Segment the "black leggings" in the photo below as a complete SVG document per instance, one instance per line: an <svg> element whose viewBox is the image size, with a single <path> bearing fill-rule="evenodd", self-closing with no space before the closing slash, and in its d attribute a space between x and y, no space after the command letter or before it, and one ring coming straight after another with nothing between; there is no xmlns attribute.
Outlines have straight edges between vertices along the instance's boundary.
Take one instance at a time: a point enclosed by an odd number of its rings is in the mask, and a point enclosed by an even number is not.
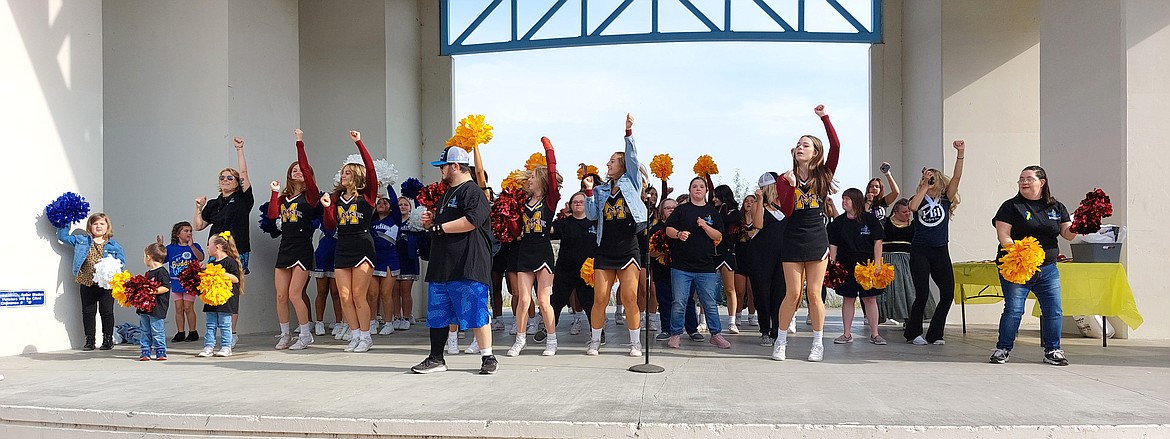
<svg viewBox="0 0 1170 439"><path fill-rule="evenodd" d="M554 320L555 324L559 324L560 315L564 307L568 306L573 292L577 292L578 302L585 308L584 313L588 322L594 298L594 289L586 284L579 274L567 271L554 274L554 279L552 293L550 297L550 302L553 310Z"/></svg>
<svg viewBox="0 0 1170 439"><path fill-rule="evenodd" d="M95 314L100 313L102 324L102 335L107 336L113 335L114 321L113 307L114 301L110 290L101 288L97 286L90 286L80 285L80 292L84 330L84 335L89 339L95 338Z"/></svg>
<svg viewBox="0 0 1170 439"><path fill-rule="evenodd" d="M922 334L927 342L931 343L944 338L944 329L949 311L954 298L954 276L948 246L935 247L915 246L911 248L910 267L915 290L915 299L912 305L910 315L904 330L904 336L908 342ZM940 296L927 333L923 334L923 325L925 310L930 294L930 281L932 277L940 292Z"/></svg>
<svg viewBox="0 0 1170 439"><path fill-rule="evenodd" d="M786 285L779 255L757 254L758 259L749 273L748 278L751 283L754 301L759 317L759 332L774 339L778 336L778 331L786 330L786 328L779 328L779 310L786 293Z"/></svg>

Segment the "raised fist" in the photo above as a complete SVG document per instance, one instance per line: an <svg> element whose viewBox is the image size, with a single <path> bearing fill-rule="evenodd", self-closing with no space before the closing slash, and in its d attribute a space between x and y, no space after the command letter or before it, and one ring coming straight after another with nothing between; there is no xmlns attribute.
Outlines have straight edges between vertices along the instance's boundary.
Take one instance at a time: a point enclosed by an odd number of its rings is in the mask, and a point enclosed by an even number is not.
<svg viewBox="0 0 1170 439"><path fill-rule="evenodd" d="M303 136L304 132L301 129L298 128L294 129L295 140L298 141L303 141Z"/></svg>
<svg viewBox="0 0 1170 439"><path fill-rule="evenodd" d="M356 142L361 140L361 133L358 131L352 130L350 131L349 132L349 136L350 136L352 140Z"/></svg>
<svg viewBox="0 0 1170 439"><path fill-rule="evenodd" d="M815 106L814 111L818 117L822 117L826 115L825 110L825 106L822 104Z"/></svg>
<svg viewBox="0 0 1170 439"><path fill-rule="evenodd" d="M320 201L322 205L326 208L330 208L332 206L332 202L330 194L326 193L327 194L322 195L319 201Z"/></svg>
<svg viewBox="0 0 1170 439"><path fill-rule="evenodd" d="M233 143L235 148L238 149L242 149L244 145L244 140L240 137L237 136L233 138Z"/></svg>
<svg viewBox="0 0 1170 439"><path fill-rule="evenodd" d="M270 187L273 192L279 192L280 190L280 184L278 181L274 180L270 182Z"/></svg>

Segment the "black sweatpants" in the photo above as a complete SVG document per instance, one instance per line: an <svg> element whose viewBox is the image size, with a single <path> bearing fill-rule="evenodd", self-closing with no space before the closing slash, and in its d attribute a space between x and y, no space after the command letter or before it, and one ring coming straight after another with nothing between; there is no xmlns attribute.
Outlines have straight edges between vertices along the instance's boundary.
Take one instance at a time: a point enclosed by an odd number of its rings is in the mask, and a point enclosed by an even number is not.
<svg viewBox="0 0 1170 439"><path fill-rule="evenodd" d="M954 275L948 247L911 246L910 268L915 289L915 299L912 305L910 315L904 330L904 336L908 342L922 334L929 344L944 338L944 329L949 311L954 298ZM932 277L940 292L940 296L927 333L923 334L923 326L925 310L930 293L929 283Z"/></svg>
<svg viewBox="0 0 1170 439"><path fill-rule="evenodd" d="M84 329L84 335L88 338L95 338L95 314L100 313L102 324L102 335L107 336L113 335L114 323L113 309L114 301L111 290L101 288L95 285L91 286L79 285Z"/></svg>
<svg viewBox="0 0 1170 439"><path fill-rule="evenodd" d="M563 308L570 304L570 300L573 292L577 293L578 301L584 309L584 313L588 322L594 298L594 289L586 284L578 272L566 271L554 273L552 293L550 297L550 301L553 311L555 324L559 324L559 321Z"/></svg>
<svg viewBox="0 0 1170 439"><path fill-rule="evenodd" d="M786 284L783 271L778 253L776 254L756 254L759 257L748 276L751 283L754 301L759 317L759 330L762 335L766 335L774 339L778 336L778 331L787 329L779 327L779 310L786 293Z"/></svg>

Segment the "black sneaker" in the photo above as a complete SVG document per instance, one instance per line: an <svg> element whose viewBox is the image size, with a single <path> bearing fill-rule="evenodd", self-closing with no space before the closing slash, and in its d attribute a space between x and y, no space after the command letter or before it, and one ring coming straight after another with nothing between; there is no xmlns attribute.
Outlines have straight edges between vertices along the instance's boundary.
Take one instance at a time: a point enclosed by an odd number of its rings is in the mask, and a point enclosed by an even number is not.
<svg viewBox="0 0 1170 439"><path fill-rule="evenodd" d="M197 332L196 331L192 331L187 333L185 340L188 342L198 341L200 338Z"/></svg>
<svg viewBox="0 0 1170 439"><path fill-rule="evenodd" d="M1004 364L1008 362L1010 351L1005 349L1001 349L997 348L993 352L990 358L989 362L993 364Z"/></svg>
<svg viewBox="0 0 1170 439"><path fill-rule="evenodd" d="M601 346L605 346L607 342L606 341L606 332L603 330L601 334L600 344Z"/></svg>
<svg viewBox="0 0 1170 439"><path fill-rule="evenodd" d="M411 368L411 371L418 374L426 374L434 372L442 372L448 370L444 360L436 360L428 356L419 364Z"/></svg>
<svg viewBox="0 0 1170 439"><path fill-rule="evenodd" d="M1055 349L1045 353L1044 358L1045 363L1057 366L1068 366L1069 364L1062 349Z"/></svg>
<svg viewBox="0 0 1170 439"><path fill-rule="evenodd" d="M689 334L689 337L692 341L697 342L703 342L707 339L701 334L696 332L697 333Z"/></svg>
<svg viewBox="0 0 1170 439"><path fill-rule="evenodd" d="M186 333L179 331L181 332L176 333L174 337L172 338L171 342L175 343L184 341L186 337Z"/></svg>
<svg viewBox="0 0 1170 439"><path fill-rule="evenodd" d="M547 331L542 327L533 335L533 340L538 343L544 343L547 338Z"/></svg>
<svg viewBox="0 0 1170 439"><path fill-rule="evenodd" d="M482 361L481 368L479 373L484 375L493 374L497 372L498 366L498 362L494 354L489 356L483 356Z"/></svg>

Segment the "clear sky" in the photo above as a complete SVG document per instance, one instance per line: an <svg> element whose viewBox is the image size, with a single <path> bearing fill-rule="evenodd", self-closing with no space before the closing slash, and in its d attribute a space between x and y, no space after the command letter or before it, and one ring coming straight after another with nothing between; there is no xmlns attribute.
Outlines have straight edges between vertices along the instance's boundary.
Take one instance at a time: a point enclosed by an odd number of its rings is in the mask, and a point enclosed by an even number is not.
<svg viewBox="0 0 1170 439"><path fill-rule="evenodd" d="M512 170L521 168L529 154L541 151L540 136L551 138L566 185L565 196L576 190L575 169L582 162L603 168L611 153L623 149L622 132L626 112L636 116L635 136L641 161L647 166L653 154L668 153L674 158L674 173L670 182L678 196L693 175L692 167L700 154L710 154L721 169L714 182L733 185L736 171L749 186L765 171L782 172L791 168L789 150L803 133L825 138L823 127L812 110L819 103L825 104L844 146L837 176L841 188L862 187L878 170L869 170L868 44L760 43L671 43L554 49L457 56L455 60L456 115L483 114L494 127L494 141L481 148L493 187ZM623 24L630 28L639 24L636 15Z"/></svg>

